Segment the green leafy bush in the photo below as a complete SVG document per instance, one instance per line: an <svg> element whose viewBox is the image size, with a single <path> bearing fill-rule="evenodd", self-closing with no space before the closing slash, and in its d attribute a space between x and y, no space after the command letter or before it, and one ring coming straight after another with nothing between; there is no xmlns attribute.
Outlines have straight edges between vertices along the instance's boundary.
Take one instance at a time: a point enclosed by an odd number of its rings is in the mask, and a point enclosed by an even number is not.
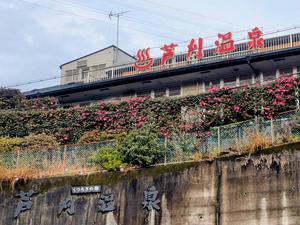
<svg viewBox="0 0 300 225"><path fill-rule="evenodd" d="M22 102L22 101L26 99L25 96L23 96L19 90L15 89L1 88L0 86L0 108L1 110L5 109L18 108L21 106Z"/></svg>
<svg viewBox="0 0 300 225"><path fill-rule="evenodd" d="M113 140L116 136L117 135L108 133L98 130L94 130L92 131L88 131L83 134L79 139L77 142L77 144L84 144L97 143L97 142Z"/></svg>
<svg viewBox="0 0 300 225"><path fill-rule="evenodd" d="M122 158L120 152L121 151L118 151L114 145L107 145L109 146L104 146L100 148L98 152L92 157L92 162L99 165L104 169L110 171L114 171L119 170L123 162L122 163Z"/></svg>
<svg viewBox="0 0 300 225"><path fill-rule="evenodd" d="M8 152L16 150L20 146L22 142L22 138L10 137L0 137L0 152Z"/></svg>
<svg viewBox="0 0 300 225"><path fill-rule="evenodd" d="M122 164L126 164L134 166L146 167L154 164L162 155L164 148L158 133L152 126L147 125L138 129L130 131L130 132L122 136L119 136L115 141L115 145L110 145L101 147L96 155L93 156L92 161L97 164L101 165L104 169L111 170L115 170L119 169Z"/></svg>
<svg viewBox="0 0 300 225"><path fill-rule="evenodd" d="M39 134L32 134L28 136L26 136L21 139L22 141L21 146L21 150L29 151L34 150L43 150L54 149L58 149L60 145L59 144L56 140L56 138L52 135L50 135L43 133Z"/></svg>
<svg viewBox="0 0 300 225"><path fill-rule="evenodd" d="M118 142L123 160L127 164L140 166L145 167L149 166L155 163L162 155L164 148L159 136L158 132L152 127L147 125L138 129L130 131L129 133L119 139Z"/></svg>

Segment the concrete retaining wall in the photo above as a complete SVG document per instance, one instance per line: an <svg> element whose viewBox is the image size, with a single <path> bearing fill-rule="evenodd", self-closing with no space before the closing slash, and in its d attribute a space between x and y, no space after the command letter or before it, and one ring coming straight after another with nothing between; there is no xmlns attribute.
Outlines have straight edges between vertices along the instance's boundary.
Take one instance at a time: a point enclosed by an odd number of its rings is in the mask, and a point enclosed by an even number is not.
<svg viewBox="0 0 300 225"><path fill-rule="evenodd" d="M224 159L212 162L191 163L161 167L126 173L109 173L92 175L87 177L58 178L46 180L34 181L24 184L19 184L14 190L4 185L0 197L0 225L89 225L93 224L114 225L199 225L203 224L222 225L300 225L300 196L299 192L300 156L300 145L283 147L280 152L257 156ZM116 211L104 214L97 212L97 200L100 194L70 195L70 187L79 185L103 185L104 192L114 194ZM34 189L40 192L32 197L32 209L21 213L17 219L12 218L19 199L13 196L21 190L25 191ZM153 185L158 189L161 211L148 211L143 208L144 196L143 192ZM75 200L75 212L73 216L63 213L57 217L58 207L61 202L69 198Z"/></svg>

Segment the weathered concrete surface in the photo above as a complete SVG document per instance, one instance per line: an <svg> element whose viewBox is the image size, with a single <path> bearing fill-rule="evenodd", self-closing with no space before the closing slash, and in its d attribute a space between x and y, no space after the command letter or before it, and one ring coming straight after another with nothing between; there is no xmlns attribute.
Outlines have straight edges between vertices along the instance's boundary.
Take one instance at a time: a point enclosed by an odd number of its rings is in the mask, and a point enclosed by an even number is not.
<svg viewBox="0 0 300 225"><path fill-rule="evenodd" d="M57 178L48 180L36 181L18 185L13 191L35 189L41 193L32 197L33 201L32 209L21 214L17 219L13 219L13 215L18 199L14 197L10 188L4 186L0 196L0 225L88 225L92 224L115 225L198 225L202 224L223 225L300 225L300 202L299 181L298 177L300 172L300 145L289 146L283 151L267 155L222 159L215 161L167 166L132 172L127 174L121 173L110 173L94 175L87 177ZM70 196L70 187L80 185L96 185L103 184L105 191L114 193L116 208L115 213L102 214L97 211L97 194ZM154 184L159 192L159 196L161 208L159 212L154 211L149 213L143 209L141 204L144 199L143 192ZM70 197L75 200L76 214L71 216L64 212L60 217L57 216L58 206L60 202Z"/></svg>

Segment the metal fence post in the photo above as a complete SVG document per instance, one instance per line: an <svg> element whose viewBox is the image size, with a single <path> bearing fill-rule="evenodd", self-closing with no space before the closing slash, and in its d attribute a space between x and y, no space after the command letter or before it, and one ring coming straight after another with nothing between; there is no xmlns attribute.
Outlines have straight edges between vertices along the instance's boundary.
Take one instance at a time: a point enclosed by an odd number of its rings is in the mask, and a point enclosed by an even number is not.
<svg viewBox="0 0 300 225"><path fill-rule="evenodd" d="M67 149L67 145L64 145L64 149L63 160L63 169L65 172L66 163Z"/></svg>
<svg viewBox="0 0 300 225"><path fill-rule="evenodd" d="M16 167L18 168L19 166L20 150L19 148L17 151Z"/></svg>
<svg viewBox="0 0 300 225"><path fill-rule="evenodd" d="M220 127L217 127L217 131L218 145L218 152L221 152L221 145L220 132Z"/></svg>
<svg viewBox="0 0 300 225"><path fill-rule="evenodd" d="M255 129L257 135L259 131L258 119L258 116L255 116Z"/></svg>
<svg viewBox="0 0 300 225"><path fill-rule="evenodd" d="M164 158L164 164L166 167L167 159L167 136L165 136L164 147L165 147Z"/></svg>
<svg viewBox="0 0 300 225"><path fill-rule="evenodd" d="M237 132L236 137L237 135L236 140L236 149L239 151L240 146L241 142L241 138L242 140L241 135L241 130L240 123L237 128Z"/></svg>
<svg viewBox="0 0 300 225"><path fill-rule="evenodd" d="M275 141L274 138L274 128L273 119L272 117L270 121L271 135L271 142L273 146Z"/></svg>
<svg viewBox="0 0 300 225"><path fill-rule="evenodd" d="M295 94L296 94L296 109L299 110L299 96L298 89Z"/></svg>

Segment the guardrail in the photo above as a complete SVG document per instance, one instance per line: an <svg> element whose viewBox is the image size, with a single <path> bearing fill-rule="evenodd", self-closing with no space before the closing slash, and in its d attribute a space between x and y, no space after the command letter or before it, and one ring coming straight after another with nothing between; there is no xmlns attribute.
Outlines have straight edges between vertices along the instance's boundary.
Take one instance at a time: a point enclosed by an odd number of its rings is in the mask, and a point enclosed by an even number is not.
<svg viewBox="0 0 300 225"><path fill-rule="evenodd" d="M279 50L286 49L293 47L300 46L300 33L291 34L267 39L264 40L264 47L256 49L248 49L246 42L235 44L235 51L225 54L215 54L214 48L204 49L204 57L200 59L195 59L187 60L186 53L180 53L176 55L173 59L168 61L165 65L161 65L161 58L154 58L154 63L152 67L146 70L136 70L134 67L134 63L127 64L91 71L85 72L85 77L84 82L86 83L95 81L100 80L109 80L124 77L152 72L161 71L177 68L185 67L191 65L198 64L202 64L210 62L233 58L241 56L252 55L264 52L270 52Z"/></svg>

